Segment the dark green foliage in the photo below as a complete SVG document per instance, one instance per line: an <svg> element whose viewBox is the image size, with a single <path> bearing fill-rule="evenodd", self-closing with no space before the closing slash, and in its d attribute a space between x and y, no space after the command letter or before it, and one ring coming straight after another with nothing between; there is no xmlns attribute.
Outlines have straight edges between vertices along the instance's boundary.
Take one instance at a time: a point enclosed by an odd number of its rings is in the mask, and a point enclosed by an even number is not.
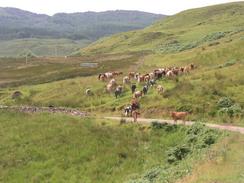
<svg viewBox="0 0 244 183"><path fill-rule="evenodd" d="M167 161L170 163L177 163L181 160L185 158L188 154L193 153L194 153L196 149L200 149L205 148L214 143L218 137L218 135L220 134L216 133L216 131L209 129L204 125L200 123L195 123L197 124L192 125L186 132L187 135L182 144L175 147L170 148L168 151L168 156Z"/></svg>
<svg viewBox="0 0 244 183"><path fill-rule="evenodd" d="M184 145L180 145L172 148L168 151L168 157L167 161L170 163L173 163L183 159L184 158L185 158L190 151L190 149L186 144L182 144Z"/></svg>
<svg viewBox="0 0 244 183"><path fill-rule="evenodd" d="M243 114L243 112L242 107L238 104L235 103L231 98L227 97L223 97L222 99L221 97L217 103L218 111L219 116L220 115L225 115L225 114L231 118L233 118L235 116L239 116Z"/></svg>
<svg viewBox="0 0 244 183"><path fill-rule="evenodd" d="M162 129L166 131L167 132L172 132L178 129L178 126L177 125L173 125L166 123L162 123L155 121L156 122L152 122L151 125L153 129Z"/></svg>
<svg viewBox="0 0 244 183"><path fill-rule="evenodd" d="M232 99L228 97L222 97L224 98L220 98L217 104L218 107L221 108L226 108L231 107L234 103Z"/></svg>
<svg viewBox="0 0 244 183"><path fill-rule="evenodd" d="M202 42L205 42L214 41L222 38L225 37L226 34L230 32L216 32L211 34L210 34L206 36L202 39Z"/></svg>
<svg viewBox="0 0 244 183"><path fill-rule="evenodd" d="M191 168L192 168L189 162L199 155L201 150L216 142L216 141L221 134L220 132L206 128L202 123L196 123L190 127L186 132L186 138L182 139L182 143L168 149L167 154L167 158L168 164L154 167L145 172L139 179L131 180L127 182L131 183L164 183L173 182L190 172ZM183 162L182 159L188 159Z"/></svg>

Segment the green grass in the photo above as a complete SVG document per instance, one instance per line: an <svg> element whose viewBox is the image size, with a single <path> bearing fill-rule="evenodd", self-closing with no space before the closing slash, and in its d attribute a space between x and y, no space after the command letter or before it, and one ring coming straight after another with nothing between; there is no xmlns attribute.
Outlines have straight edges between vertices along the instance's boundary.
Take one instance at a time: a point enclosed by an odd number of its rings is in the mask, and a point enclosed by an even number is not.
<svg viewBox="0 0 244 183"><path fill-rule="evenodd" d="M136 31L132 31L115 35L107 38L103 38L83 49L80 51L84 54L111 53L115 53L127 51L133 51L150 50L156 53L173 52L178 52L198 47L206 43L210 43L214 41L228 37L239 32L243 32L244 28L243 20L244 16L243 12L244 6L244 2L236 2L196 9L185 11L169 17L150 26L142 30Z"/></svg>
<svg viewBox="0 0 244 183"><path fill-rule="evenodd" d="M1 46L0 49L0 57L18 57L22 55L27 52L32 52L34 55L39 56L66 56L71 54L78 49L87 46L87 45L92 42L89 40L85 40L75 41L67 39L46 39L31 38L27 39L17 39L5 41L0 41Z"/></svg>
<svg viewBox="0 0 244 183"><path fill-rule="evenodd" d="M109 121L90 119L82 119L56 114L29 114L1 111L0 120L0 182L66 182L78 182L82 181L96 183L116 182L121 183L157 165L167 164L166 159L166 151L171 147L181 143L181 139L185 137L185 128L178 127L166 132L165 128L157 130L152 129L148 126L126 125L121 125Z"/></svg>
<svg viewBox="0 0 244 183"><path fill-rule="evenodd" d="M243 89L244 50L243 29L243 3L239 2L186 11L168 18L142 30L119 34L98 41L83 49L80 57L71 57L66 60L62 58L44 58L31 61L26 67L23 60L4 60L0 62L1 66L0 70L1 86L5 88L0 91L0 104L19 105L23 104L45 106L49 105L73 107L105 115L120 115L124 106L128 105L132 97L128 85L122 96L116 100L113 94L105 93L106 84L97 80L97 73L116 70L124 71L124 75L131 71L147 73L156 68L171 66L185 66L191 63L197 64L197 69L186 75L174 80L167 80L157 81L167 89L163 95L159 95L155 89L151 89L147 95L141 99L141 112L143 117L150 117L169 118L169 111L182 110L192 111L189 120L198 120L215 123L231 123L243 126L243 110L244 106ZM225 97L231 98L236 106L240 107L240 112L234 116L230 115L230 109L218 109L217 102ZM99 69L77 68L80 62L99 62ZM18 89L24 94L19 100L11 100L11 94ZM90 87L95 94L89 97L85 96L85 90ZM117 82L122 85L122 77L117 77ZM156 50L163 45L167 51ZM7 86L20 86L18 87L5 87ZM221 111L227 111L224 115ZM141 89L142 85L137 87ZM73 79L66 79L77 77Z"/></svg>
<svg viewBox="0 0 244 183"><path fill-rule="evenodd" d="M195 170L190 175L179 181L176 183L202 183L211 182L232 183L242 183L244 180L244 176L243 171L244 167L243 163L244 159L244 149L242 144L244 139L243 135L239 134L233 134L227 138L217 145L207 153L206 159L198 164L195 165Z"/></svg>
<svg viewBox="0 0 244 183"><path fill-rule="evenodd" d="M104 72L110 70L114 70L118 68L122 69L127 68L127 65L130 65L136 62L141 57L141 53L137 53L115 54L109 54L92 56L80 57L47 57L29 58L26 65L26 58L1 58L0 61L0 86L2 87L17 86L27 84L29 85L34 84L44 83L76 77L81 76L85 76L98 75L98 73ZM98 63L98 67L94 68L88 68L79 66L82 63L86 63L93 62Z"/></svg>
<svg viewBox="0 0 244 183"><path fill-rule="evenodd" d="M100 119L71 117L66 115L41 113L30 114L6 111L1 111L0 120L0 182L7 182L80 182L103 183L112 182L116 183L127 182L136 182L141 179L153 182L166 182L175 180L189 173L194 162L199 161L212 144L216 143L218 139L223 133L205 128L200 123L189 128L181 126L161 124L154 122L152 126L145 125L125 124L122 125L112 121L108 121ZM181 150L186 147L187 151Z"/></svg>
<svg viewBox="0 0 244 183"><path fill-rule="evenodd" d="M232 123L243 126L244 125L243 114L229 118L226 114L220 114L217 104L220 99L224 97L229 97L238 105L243 109L244 105L243 90L243 51L242 42L237 37L229 44L221 44L214 48L210 48L203 52L198 48L191 50L178 53L160 54L153 54L145 55L143 63L139 67L139 71L144 73L149 72L155 68L170 66L182 66L193 63L199 67L188 75L181 76L177 80L166 80L158 81L158 84L162 84L166 90L163 95L159 95L155 89L150 89L148 95L141 99L141 108L142 116L154 118L154 117L165 118L169 118L168 111L179 110L187 110L192 112L189 118L191 120L200 120L215 123ZM23 86L16 88L2 89L0 97L1 104L13 105L20 104L46 106L51 104L57 106L65 106L79 108L97 113L102 113L105 115L120 115L124 106L128 105L132 97L129 87L127 86L124 93L119 99L115 99L114 94L108 94L105 90L106 83L101 82L97 80L97 76L91 76L87 77L83 77L44 84L28 86ZM120 68L121 62L115 65L116 62L107 62L104 63L112 64L115 69L122 70L125 74L134 69L134 65L128 64L129 68L122 64ZM12 100L11 95L15 90L20 90L24 95L18 100ZM94 92L94 96L86 97L85 90L90 87ZM118 84L122 84L122 77L117 77ZM138 86L140 90L143 86Z"/></svg>

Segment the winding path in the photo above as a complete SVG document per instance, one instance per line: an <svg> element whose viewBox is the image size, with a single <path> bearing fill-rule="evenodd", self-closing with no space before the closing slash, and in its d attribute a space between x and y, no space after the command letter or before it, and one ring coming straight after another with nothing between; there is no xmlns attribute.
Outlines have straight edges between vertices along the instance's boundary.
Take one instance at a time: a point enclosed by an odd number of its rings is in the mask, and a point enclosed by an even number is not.
<svg viewBox="0 0 244 183"><path fill-rule="evenodd" d="M238 132L242 134L244 134L244 127L240 127L229 125L220 125L216 124L204 123L208 127L217 129L230 131L234 132ZM154 121L158 121L156 122L163 123L174 124L174 121L172 120L156 119L142 118L138 118L137 121L142 123L149 124L153 122ZM128 122L133 122L133 118L129 118L115 117L105 117L105 119L117 120L125 119L127 123ZM194 124L194 122L190 121L188 121L184 124L189 126ZM183 122L182 121L178 121L177 124L183 124Z"/></svg>
<svg viewBox="0 0 244 183"><path fill-rule="evenodd" d="M31 113L40 112L57 113L61 113L74 116L83 117L89 116L86 112L80 111L76 109L61 107L44 107L24 106L6 106L0 105L0 109L5 109L16 110L22 112ZM230 131L234 132L238 132L242 134L244 134L244 127L240 127L231 125L221 125L215 124L205 123L206 126L217 129ZM163 123L174 124L174 121L172 120L156 119L142 118L138 118L138 122L146 124L149 124L153 122L154 121L158 121L156 122ZM119 121L122 119L125 119L127 123L128 122L133 122L133 118L115 117L104 117L104 119L109 119ZM190 121L188 121L184 124L189 126L194 124L194 122ZM180 121L176 124L183 124L182 121Z"/></svg>

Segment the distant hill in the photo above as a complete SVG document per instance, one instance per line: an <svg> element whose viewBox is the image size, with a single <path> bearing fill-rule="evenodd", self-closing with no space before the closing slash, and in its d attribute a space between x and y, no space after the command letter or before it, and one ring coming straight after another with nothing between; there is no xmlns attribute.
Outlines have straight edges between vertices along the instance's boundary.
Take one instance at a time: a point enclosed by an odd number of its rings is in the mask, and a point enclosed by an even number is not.
<svg viewBox="0 0 244 183"><path fill-rule="evenodd" d="M168 17L162 21L159 21L148 27L142 30L130 31L125 33L121 33L105 38L103 38L85 48L80 52L83 54L113 53L133 51L149 51L155 53L175 53L195 48L207 44L218 44L218 39L226 38L239 33L244 32L244 2L237 2L235 3L229 3L184 11L175 15Z"/></svg>
<svg viewBox="0 0 244 183"><path fill-rule="evenodd" d="M14 8L0 8L0 40L22 39L25 38L66 38L74 40L79 40L84 39L95 40L101 37L109 35L120 32L143 28L164 17L164 15L153 14L144 12L136 11L126 11L120 10L114 11L98 12L100 13L95 12L73 13L69 14L65 13L58 13L52 16L40 14L33 13Z"/></svg>
<svg viewBox="0 0 244 183"><path fill-rule="evenodd" d="M42 14L38 14L14 8L0 8L0 56L18 56L27 51L31 51L38 56L59 56L68 55L96 40L102 37L111 35L117 33L131 30L140 29L152 24L154 22L165 17L164 15L155 14L137 11L126 11L122 10L101 12L95 12L73 13L69 14L65 13L60 13L50 16Z"/></svg>

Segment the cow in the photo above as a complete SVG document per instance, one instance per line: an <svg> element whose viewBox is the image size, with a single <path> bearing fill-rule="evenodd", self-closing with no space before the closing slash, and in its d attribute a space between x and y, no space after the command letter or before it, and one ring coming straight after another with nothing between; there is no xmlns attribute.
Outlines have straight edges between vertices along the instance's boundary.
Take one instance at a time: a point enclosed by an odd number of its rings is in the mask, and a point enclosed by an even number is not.
<svg viewBox="0 0 244 183"><path fill-rule="evenodd" d="M113 71L115 72L112 72L113 77L114 76L118 76L123 74L123 72Z"/></svg>
<svg viewBox="0 0 244 183"><path fill-rule="evenodd" d="M140 75L140 73L135 73L134 77L135 81L136 79L137 81Z"/></svg>
<svg viewBox="0 0 244 183"><path fill-rule="evenodd" d="M189 74L191 69L189 68L191 67L185 66L184 68L184 72L185 74Z"/></svg>
<svg viewBox="0 0 244 183"><path fill-rule="evenodd" d="M111 79L113 78L113 73L111 72L106 72L105 74L106 78Z"/></svg>
<svg viewBox="0 0 244 183"><path fill-rule="evenodd" d="M191 71L192 70L196 68L197 67L193 64L190 64Z"/></svg>
<svg viewBox="0 0 244 183"><path fill-rule="evenodd" d="M155 74L152 72L150 73L149 74L151 80L155 78Z"/></svg>
<svg viewBox="0 0 244 183"><path fill-rule="evenodd" d="M128 75L129 79L135 78L135 72L130 72Z"/></svg>
<svg viewBox="0 0 244 183"><path fill-rule="evenodd" d="M126 75L123 79L123 84L130 84L130 78L127 76Z"/></svg>
<svg viewBox="0 0 244 183"><path fill-rule="evenodd" d="M115 79L111 79L109 82L109 84L114 85L116 85L116 80Z"/></svg>
<svg viewBox="0 0 244 183"><path fill-rule="evenodd" d="M166 73L166 77L170 78L174 77L174 74L172 70L170 70Z"/></svg>
<svg viewBox="0 0 244 183"><path fill-rule="evenodd" d="M145 87L144 85L142 90L144 95L146 95L148 91L148 85L145 85Z"/></svg>
<svg viewBox="0 0 244 183"><path fill-rule="evenodd" d="M116 98L122 94L123 87L119 85L115 90L115 96Z"/></svg>
<svg viewBox="0 0 244 183"><path fill-rule="evenodd" d="M144 75L144 81L147 82L150 80L150 75L148 74L146 75Z"/></svg>
<svg viewBox="0 0 244 183"><path fill-rule="evenodd" d="M127 118L128 117L132 116L132 106L131 105L124 108L124 114Z"/></svg>
<svg viewBox="0 0 244 183"><path fill-rule="evenodd" d="M143 93L142 91L137 91L134 93L134 97L137 98L142 97Z"/></svg>
<svg viewBox="0 0 244 183"><path fill-rule="evenodd" d="M145 76L138 76L137 81L139 82L137 83L141 83L144 82Z"/></svg>
<svg viewBox="0 0 244 183"><path fill-rule="evenodd" d="M137 119L140 114L137 110L133 110L135 111L132 111L132 116L134 120L134 122L137 122Z"/></svg>
<svg viewBox="0 0 244 183"><path fill-rule="evenodd" d="M105 74L99 74L98 79L98 80L105 81L107 78Z"/></svg>
<svg viewBox="0 0 244 183"><path fill-rule="evenodd" d="M187 112L171 112L171 116L173 119L175 123L176 124L177 124L177 120L182 120L185 125L185 119L189 113Z"/></svg>
<svg viewBox="0 0 244 183"><path fill-rule="evenodd" d="M161 94L165 91L164 90L163 86L159 85L158 84L157 89L158 93Z"/></svg>
<svg viewBox="0 0 244 183"><path fill-rule="evenodd" d="M157 82L153 79L151 79L148 84L151 86L154 86L156 83Z"/></svg>
<svg viewBox="0 0 244 183"><path fill-rule="evenodd" d="M132 94L134 94L134 93L136 89L136 84L132 84L131 87Z"/></svg>

